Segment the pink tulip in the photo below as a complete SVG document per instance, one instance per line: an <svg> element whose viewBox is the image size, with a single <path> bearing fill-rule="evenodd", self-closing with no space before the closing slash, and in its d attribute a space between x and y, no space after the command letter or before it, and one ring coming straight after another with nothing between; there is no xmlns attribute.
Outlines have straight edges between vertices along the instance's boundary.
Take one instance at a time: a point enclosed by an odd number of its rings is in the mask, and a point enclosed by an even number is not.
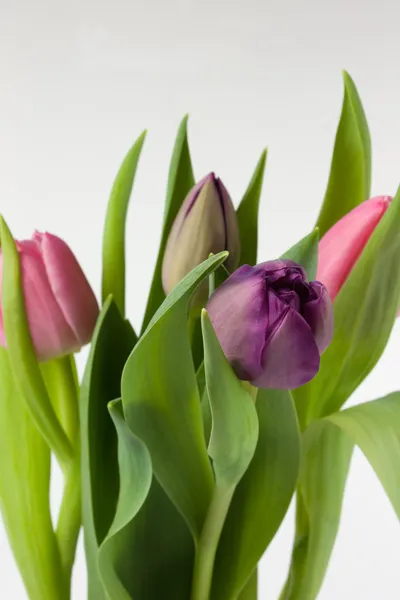
<svg viewBox="0 0 400 600"><path fill-rule="evenodd" d="M319 257L317 275L316 279L325 285L332 300L334 300L356 263L376 227L385 213L392 198L388 196L378 196L370 199L359 205L347 214L328 231L321 240L319 246Z"/></svg>
<svg viewBox="0 0 400 600"><path fill-rule="evenodd" d="M99 312L99 308L94 293L74 255L66 243L54 235L35 232L31 240L16 242L19 251L26 310L31 335L38 359L44 361L78 351L84 345L90 341ZM6 346L2 312L0 307L0 345ZM2 278L2 257L0 252L0 282Z"/></svg>

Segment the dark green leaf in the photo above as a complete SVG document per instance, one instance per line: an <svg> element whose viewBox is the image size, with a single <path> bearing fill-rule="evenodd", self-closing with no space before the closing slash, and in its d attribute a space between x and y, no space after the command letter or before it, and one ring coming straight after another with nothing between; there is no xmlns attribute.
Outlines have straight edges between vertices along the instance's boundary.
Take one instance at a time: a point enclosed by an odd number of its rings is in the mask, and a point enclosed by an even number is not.
<svg viewBox="0 0 400 600"><path fill-rule="evenodd" d="M121 478L121 487L116 516L110 532L100 549L99 566L102 577L110 598L141 600L188 600L190 593L190 585L193 566L193 541L187 526L154 477L151 477L151 463L149 454L143 442L133 435L124 421L118 405L114 403L113 416L118 432L119 440L119 459Z"/></svg>
<svg viewBox="0 0 400 600"><path fill-rule="evenodd" d="M323 205L317 223L321 233L321 237L342 217L360 203L368 198L370 194L371 172L371 141L367 122L360 98L354 83L348 73L344 72L344 97L341 116L336 136L331 168L328 185Z"/></svg>
<svg viewBox="0 0 400 600"><path fill-rule="evenodd" d="M190 155L187 137L187 122L188 118L186 115L179 127L171 160L169 174L164 216L164 221L161 241L149 296L142 327L142 332L144 331L155 313L165 298L165 294L162 287L161 276L162 265L164 253L170 230L181 205L187 194L195 184Z"/></svg>
<svg viewBox="0 0 400 600"><path fill-rule="evenodd" d="M131 329L122 318L116 305L110 297L103 306L94 334L90 354L86 367L82 385L80 402L81 420L82 472L83 519L86 556L88 566L89 598L93 600L100 600L105 597L97 572L97 557L98 549L109 529L113 520L117 503L119 484L117 452L117 439L114 427L107 408L108 403L121 395L121 375L126 360L136 341Z"/></svg>
<svg viewBox="0 0 400 600"><path fill-rule="evenodd" d="M200 283L225 260L227 253L223 252L206 260L187 275L166 299L155 315L127 361L122 377L122 398L126 420L134 434L144 441L151 454L154 472L162 486L186 520L194 536L199 536L209 504L213 486L213 477L205 445L200 404L195 372L190 349L187 320L188 304L191 296Z"/></svg>
<svg viewBox="0 0 400 600"><path fill-rule="evenodd" d="M321 358L320 372L310 383L295 392L297 403L308 406L308 418L323 416L336 412L344 403L377 363L386 345L396 317L400 294L400 272L398 268L400 253L400 238L399 234L400 214L400 190L378 225L359 259L337 297L334 304L335 329L332 343Z"/></svg>
<svg viewBox="0 0 400 600"><path fill-rule="evenodd" d="M114 182L109 200L105 222L103 238L103 253L102 296L103 303L109 295L113 295L115 302L123 316L125 312L125 233L127 212L137 167L146 134L144 131L129 151L122 164Z"/></svg>
<svg viewBox="0 0 400 600"><path fill-rule="evenodd" d="M286 513L296 486L299 468L300 444L296 414L289 392L259 389L256 404L259 422L259 437L255 454L247 471L238 485L226 520L218 550L211 599L216 600L230 600L238 595L253 572L258 562L276 533Z"/></svg>
<svg viewBox="0 0 400 600"><path fill-rule="evenodd" d="M308 279L311 281L315 280L318 262L318 254L319 232L316 227L313 232L312 232L302 239L281 256L284 258L293 260L302 266L306 271Z"/></svg>
<svg viewBox="0 0 400 600"><path fill-rule="evenodd" d="M266 148L262 154L256 167L246 191L237 210L237 214L241 244L241 250L240 265L244 264L255 265L257 261L258 230L258 221L259 203L262 189L267 153Z"/></svg>
<svg viewBox="0 0 400 600"><path fill-rule="evenodd" d="M9 541L29 596L33 599L46 598L54 600L67 600L66 588L62 584L63 574L55 535L53 531L49 503L50 463L50 449L40 434L18 393L11 370L7 351L0 347L0 452L2 458L0 464L0 501L2 514Z"/></svg>

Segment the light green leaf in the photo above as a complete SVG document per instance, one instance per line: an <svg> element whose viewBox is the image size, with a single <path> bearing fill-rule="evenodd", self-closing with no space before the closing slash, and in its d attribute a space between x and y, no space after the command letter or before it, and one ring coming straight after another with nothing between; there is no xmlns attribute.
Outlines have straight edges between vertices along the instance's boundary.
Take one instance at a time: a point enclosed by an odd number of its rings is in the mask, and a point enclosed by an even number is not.
<svg viewBox="0 0 400 600"><path fill-rule="evenodd" d="M179 127L171 160L169 173L164 216L164 221L161 241L145 314L142 327L142 332L144 331L155 313L165 298L165 294L162 287L161 274L164 253L170 230L182 203L188 193L195 183L191 161L187 137L187 124L188 116L185 116Z"/></svg>
<svg viewBox="0 0 400 600"><path fill-rule="evenodd" d="M237 600L257 600L258 596L258 574L256 568L240 594Z"/></svg>
<svg viewBox="0 0 400 600"><path fill-rule="evenodd" d="M0 233L3 262L1 306L10 364L19 395L25 404L33 420L40 432L55 454L64 471L68 467L73 457L73 450L69 440L58 420L47 391L39 366L31 338L26 313L20 266L19 256L14 240L8 227L3 218L0 218Z"/></svg>
<svg viewBox="0 0 400 600"><path fill-rule="evenodd" d="M247 469L254 454L258 438L258 421L257 414L253 400L250 394L236 377L222 350L206 311L202 311L202 327L204 343L204 359L206 382L212 417L212 426L208 449L209 454L213 461L213 466L217 485L236 486Z"/></svg>
<svg viewBox="0 0 400 600"><path fill-rule="evenodd" d="M284 600L314 600L317 596L325 574L333 548L339 525L343 493L354 443L358 445L375 471L390 500L397 515L400 520L400 393L396 392L380 399L359 405L337 413L311 424L304 434L303 445L303 457L300 482L300 490L303 501L303 524L302 539L298 539L288 583Z"/></svg>
<svg viewBox="0 0 400 600"><path fill-rule="evenodd" d="M125 417L133 433L143 440L151 454L154 472L161 485L187 522L195 538L199 536L208 507L213 487L213 477L206 449L203 431L200 403L188 334L187 316L190 297L201 282L226 259L227 253L223 252L206 260L187 275L166 299L149 324L126 363L122 379L122 398Z"/></svg>
<svg viewBox="0 0 400 600"><path fill-rule="evenodd" d="M337 131L328 185L323 205L317 223L321 233L321 237L341 218L356 206L369 197L371 180L371 141L367 122L360 98L354 83L349 74L344 71L344 96L341 116Z"/></svg>
<svg viewBox="0 0 400 600"><path fill-rule="evenodd" d="M252 574L258 562L276 533L285 515L297 483L300 455L300 445L297 419L290 393L285 391L259 389L256 404L259 423L259 438L255 453L248 469L236 489L224 527L218 549L211 598L215 600L231 600L238 595Z"/></svg>
<svg viewBox="0 0 400 600"><path fill-rule="evenodd" d="M241 242L241 250L240 265L244 264L255 265L257 261L258 230L258 222L259 204L262 188L265 168L267 155L267 148L262 153L245 193L237 210L237 214L240 238Z"/></svg>
<svg viewBox="0 0 400 600"><path fill-rule="evenodd" d="M49 503L50 461L50 450L38 430L20 397L12 375L7 351L0 347L0 452L2 458L0 464L0 499L1 511L11 547L27 591L31 600L67 600L68 584L63 585L63 577L56 539L52 525Z"/></svg>
<svg viewBox="0 0 400 600"><path fill-rule="evenodd" d="M317 227L313 231L298 242L286 252L282 256L282 258L292 260L301 265L305 269L309 281L315 280L318 262L318 254L319 232Z"/></svg>
<svg viewBox="0 0 400 600"><path fill-rule="evenodd" d="M104 305L96 326L82 384L80 402L81 424L83 519L86 557L88 568L89 598L93 600L101 600L105 595L98 575L97 564L98 549L105 537L113 520L117 503L119 484L117 452L117 439L115 430L107 408L108 403L121 395L121 375L126 360L133 347L136 340L129 325L122 318L117 307L110 296Z"/></svg>
<svg viewBox="0 0 400 600"><path fill-rule="evenodd" d="M113 185L108 205L104 228L103 243L102 301L105 302L109 295L112 295L123 317L125 313L125 233L127 212L137 167L146 134L145 130L129 151L120 168Z"/></svg>
<svg viewBox="0 0 400 600"><path fill-rule="evenodd" d="M386 345L396 317L400 293L400 272L398 268L400 253L400 238L399 234L400 214L400 189L378 225L360 257L334 302L335 327L333 341L321 358L319 374L309 383L295 392L297 405L307 405L308 418L328 415L338 410L373 368L379 359Z"/></svg>

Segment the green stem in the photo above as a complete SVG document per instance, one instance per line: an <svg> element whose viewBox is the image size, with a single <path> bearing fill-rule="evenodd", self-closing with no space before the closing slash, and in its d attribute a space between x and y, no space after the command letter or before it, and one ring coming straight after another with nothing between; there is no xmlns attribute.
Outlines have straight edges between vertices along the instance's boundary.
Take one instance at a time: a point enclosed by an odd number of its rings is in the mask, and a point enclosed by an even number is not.
<svg viewBox="0 0 400 600"><path fill-rule="evenodd" d="M79 437L78 386L74 357L67 356L42 365L42 372L56 412L65 433L70 441L74 451L73 459L63 468L64 478L64 491L57 524L56 535L62 566L64 579L64 584L69 596L70 592L72 567L74 562L77 542L81 524L81 491Z"/></svg>
<svg viewBox="0 0 400 600"><path fill-rule="evenodd" d="M208 512L196 550L192 587L192 591L191 600L209 600L211 588L215 557L219 540L223 526L233 495L235 488L222 486L217 484L215 488Z"/></svg>
<svg viewBox="0 0 400 600"><path fill-rule="evenodd" d="M77 542L81 525L81 492L80 469L80 458L79 453L76 453L74 461L68 473L65 474L65 486L57 525L56 534L59 550L65 585L70 594L71 578L72 570L75 558Z"/></svg>

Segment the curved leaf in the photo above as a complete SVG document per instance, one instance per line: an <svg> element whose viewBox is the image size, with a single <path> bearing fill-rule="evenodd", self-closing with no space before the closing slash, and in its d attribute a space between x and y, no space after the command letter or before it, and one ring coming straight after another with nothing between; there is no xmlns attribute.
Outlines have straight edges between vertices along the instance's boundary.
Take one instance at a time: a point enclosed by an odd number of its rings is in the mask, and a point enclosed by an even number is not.
<svg viewBox="0 0 400 600"><path fill-rule="evenodd" d="M164 216L164 221L161 241L154 273L142 327L142 332L144 331L155 313L165 298L165 294L162 287L161 274L163 257L170 230L181 205L187 194L195 184L190 155L187 137L187 126L188 116L186 115L179 126L170 165Z"/></svg>
<svg viewBox="0 0 400 600"><path fill-rule="evenodd" d="M129 325L122 317L111 296L105 303L99 317L93 337L92 344L82 383L80 402L81 424L82 482L82 497L83 501L82 512L86 557L88 569L89 598L95 600L105 598L103 588L98 575L97 564L98 549L108 531L113 520L116 508L119 488L119 482L116 433L107 408L108 403L121 395L121 377L124 364L135 343L136 339Z"/></svg>
<svg viewBox="0 0 400 600"><path fill-rule="evenodd" d="M211 596L212 600L231 600L235 599L251 576L258 562L276 533L286 513L296 486L299 468L300 444L296 413L289 391L259 389L256 404L259 423L259 438L255 453L248 469L236 489L222 534L216 558L215 574Z"/></svg>
<svg viewBox="0 0 400 600"><path fill-rule="evenodd" d="M67 468L73 457L73 450L69 440L62 427L53 408L43 379L31 338L25 308L24 294L22 287L20 264L18 251L14 240L4 219L0 217L0 234L3 258L1 296L2 314L10 364L19 395L24 402L35 424L50 447L54 452L63 469Z"/></svg>
<svg viewBox="0 0 400 600"><path fill-rule="evenodd" d="M317 223L321 233L321 237L342 217L360 203L368 198L370 194L371 172L371 141L367 122L358 92L353 81L348 73L344 72L344 96L341 116L336 136L328 185L323 205Z"/></svg>
<svg viewBox="0 0 400 600"><path fill-rule="evenodd" d="M99 550L99 570L106 591L109 597L122 599L134 597L127 592L132 575L132 568L139 568L131 560L130 554L126 551L123 530L129 525L141 508L145 501L149 492L152 480L152 470L151 459L147 449L141 440L132 434L123 417L121 400L109 403L109 410L118 435L118 458L120 478L120 486L117 506L115 516L109 531Z"/></svg>
<svg viewBox="0 0 400 600"><path fill-rule="evenodd" d="M386 492L400 520L400 393L396 392L380 399L352 407L311 424L304 434L303 445L303 457L300 481L300 490L303 501L303 534L301 555L294 554L288 585L283 596L284 600L314 600L317 596L325 575L339 526L343 493L354 443L358 445L370 463Z"/></svg>
<svg viewBox="0 0 400 600"><path fill-rule="evenodd" d="M100 549L99 556L99 569L106 589L110 598L141 600L188 600L190 593L190 587L193 564L193 541L187 526L154 477L152 477L150 456L144 444L132 433L124 420L119 403L112 403L111 411L118 431L119 445L119 461L121 477L121 486L116 516L110 531Z"/></svg>
<svg viewBox="0 0 400 600"><path fill-rule="evenodd" d="M262 153L245 193L237 210L237 215L241 245L240 265L244 264L255 265L257 261L258 229L258 220L259 204L262 188L265 168L267 155L267 148Z"/></svg>
<svg viewBox="0 0 400 600"><path fill-rule="evenodd" d="M187 275L166 299L155 315L127 361L122 378L122 400L126 419L133 433L143 440L151 454L154 472L161 485L187 522L195 538L199 536L209 504L213 487L213 477L205 445L199 396L189 342L187 321L188 303L198 284L225 260L227 253L223 252L206 260Z"/></svg>
<svg viewBox="0 0 400 600"><path fill-rule="evenodd" d="M113 295L116 304L123 316L125 312L125 233L127 212L137 167L146 134L144 130L127 154L120 168L113 185L108 205L104 228L102 262L103 271L102 276L102 301L105 302L109 295Z"/></svg>

